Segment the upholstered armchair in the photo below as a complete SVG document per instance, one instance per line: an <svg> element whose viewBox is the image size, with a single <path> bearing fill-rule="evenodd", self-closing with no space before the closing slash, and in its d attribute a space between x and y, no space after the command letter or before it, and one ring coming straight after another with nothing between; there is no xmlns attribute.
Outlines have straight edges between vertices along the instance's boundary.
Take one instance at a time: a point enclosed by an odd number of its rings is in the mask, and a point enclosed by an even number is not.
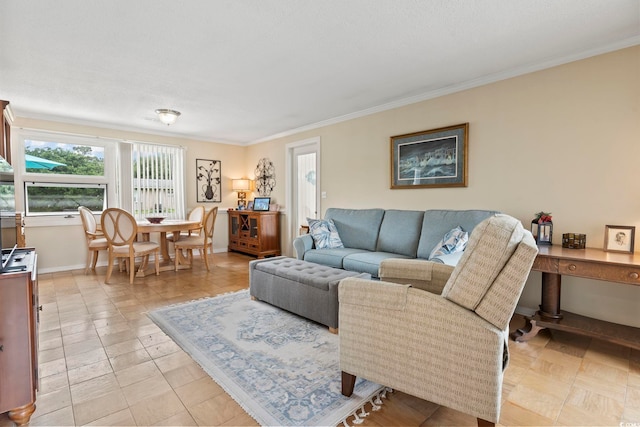
<svg viewBox="0 0 640 427"><path fill-rule="evenodd" d="M523 228L519 221L507 215L496 215L483 221L474 229L464 254L455 268L422 260L388 259L381 264L379 282L353 278L342 279L339 286L339 314L340 364L342 372L342 393L350 396L357 376L406 393L477 417L479 425L491 425L499 421L503 373L508 361L508 326L538 250L531 233Z"/></svg>

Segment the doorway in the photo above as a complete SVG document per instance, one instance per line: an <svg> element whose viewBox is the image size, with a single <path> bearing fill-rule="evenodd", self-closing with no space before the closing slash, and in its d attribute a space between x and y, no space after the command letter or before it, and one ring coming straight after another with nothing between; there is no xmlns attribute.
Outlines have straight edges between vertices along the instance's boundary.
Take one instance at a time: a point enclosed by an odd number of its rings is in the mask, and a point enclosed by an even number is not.
<svg viewBox="0 0 640 427"><path fill-rule="evenodd" d="M320 138L316 137L287 145L288 165L288 170L290 178L287 182L291 183L288 193L289 203L291 207L289 225L290 237L298 236L302 226L307 225L307 218L319 218L320 194L319 187L320 155Z"/></svg>

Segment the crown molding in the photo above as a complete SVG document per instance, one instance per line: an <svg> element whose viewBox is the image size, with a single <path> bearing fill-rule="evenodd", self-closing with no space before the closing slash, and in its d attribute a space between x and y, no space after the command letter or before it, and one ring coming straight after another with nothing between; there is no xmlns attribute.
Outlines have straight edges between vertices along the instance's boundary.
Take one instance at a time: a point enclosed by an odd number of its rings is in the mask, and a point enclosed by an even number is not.
<svg viewBox="0 0 640 427"><path fill-rule="evenodd" d="M549 59L532 64L507 70L464 82L395 101L352 113L340 116L282 132L250 142L246 145L252 145L335 124L381 112L390 110L455 93L519 76L588 58L634 46L640 44L640 35L578 53Z"/></svg>

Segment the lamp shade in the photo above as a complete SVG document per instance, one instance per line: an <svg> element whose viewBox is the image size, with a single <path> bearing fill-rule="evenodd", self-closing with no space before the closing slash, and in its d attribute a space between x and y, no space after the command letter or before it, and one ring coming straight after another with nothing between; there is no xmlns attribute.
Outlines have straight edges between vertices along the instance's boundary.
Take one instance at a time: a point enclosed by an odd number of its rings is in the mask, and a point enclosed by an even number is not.
<svg viewBox="0 0 640 427"><path fill-rule="evenodd" d="M242 192L250 191L251 189L251 180L247 179L233 179L232 181L232 185L233 191Z"/></svg>
<svg viewBox="0 0 640 427"><path fill-rule="evenodd" d="M155 111L158 116L159 120L163 123L167 125L170 125L174 123L181 114L179 111L168 109L156 109Z"/></svg>

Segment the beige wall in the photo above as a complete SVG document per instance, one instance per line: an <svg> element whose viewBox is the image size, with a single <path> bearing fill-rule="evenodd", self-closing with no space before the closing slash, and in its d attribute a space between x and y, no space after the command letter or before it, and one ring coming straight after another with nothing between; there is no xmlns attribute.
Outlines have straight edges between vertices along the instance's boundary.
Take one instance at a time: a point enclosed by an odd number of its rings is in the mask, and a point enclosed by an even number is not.
<svg viewBox="0 0 640 427"><path fill-rule="evenodd" d="M321 137L321 190L328 194L322 201L321 213L329 207L424 209L440 208L463 209L479 208L499 210L512 215L528 225L534 213L543 210L552 212L554 221L554 244L560 244L561 233L572 232L586 233L588 247L601 247L604 239L604 225L609 224L637 226L639 235L636 248L640 248L640 173L637 164L640 154L640 50L638 46L446 96L246 147L233 146L53 123L18 119L17 125L147 141L179 143L187 147L188 174L194 175L195 158L222 159L223 181L230 186L230 178L252 177L259 158L266 157L275 163L277 184L271 197L283 208L283 225L286 225L286 144L314 137ZM469 121L469 185L465 188L417 189L390 190L389 136L458 124ZM562 300L563 309L607 320L640 327L640 288L590 280L564 278ZM28 243L39 248L39 259L44 267L83 265L84 257L80 229L73 232L73 240L62 238L69 232L56 228L28 230ZM535 308L540 302L540 273L532 272L520 304ZM226 248L226 217L223 213L219 218L216 231L216 251ZM224 188L222 207L235 206L236 194ZM195 178L187 177L189 206L195 205ZM283 226L283 250L291 256L291 237Z"/></svg>
<svg viewBox="0 0 640 427"><path fill-rule="evenodd" d="M321 190L328 194L322 201L322 213L329 207L426 209L437 208L465 209L478 208L499 210L512 215L528 225L536 212L543 210L552 212L554 221L554 243L559 245L562 233L573 232L586 233L588 247L603 247L605 224L638 226L638 242L635 247L640 249L640 171L637 166L640 155L640 47L634 47L392 110L309 131L249 147L246 162L255 165L260 157L269 156L275 164L277 172L282 176L285 170L285 144L317 136L321 138ZM415 189L390 190L390 136L458 124L469 121L469 185L465 188ZM604 282L563 278L562 305L564 309L608 320L640 326L640 288ZM540 302L540 274L533 272L520 304L535 308ZM274 194L276 200L285 200L285 187L279 178ZM289 251L291 236L282 239Z"/></svg>

